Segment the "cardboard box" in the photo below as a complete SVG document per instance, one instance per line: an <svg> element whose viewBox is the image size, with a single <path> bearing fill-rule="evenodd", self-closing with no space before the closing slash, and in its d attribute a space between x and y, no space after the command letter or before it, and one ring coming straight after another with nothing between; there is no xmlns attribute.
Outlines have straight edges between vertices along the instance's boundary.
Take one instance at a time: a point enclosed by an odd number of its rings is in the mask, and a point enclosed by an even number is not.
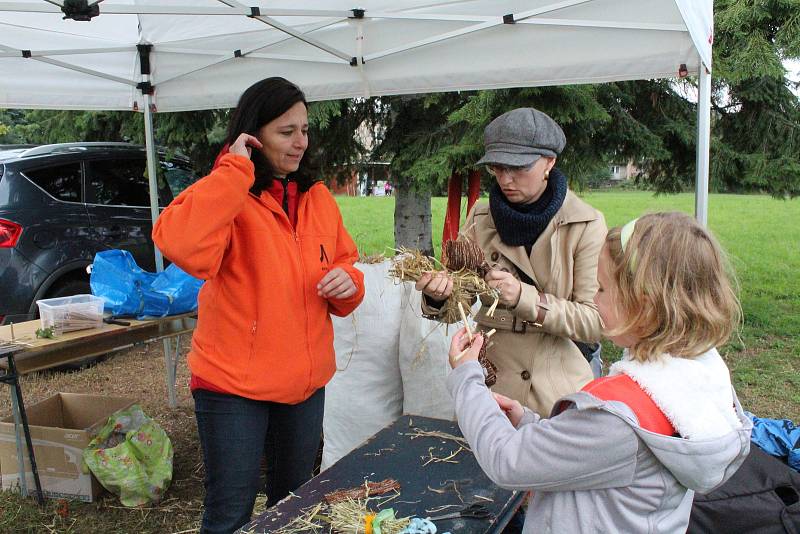
<svg viewBox="0 0 800 534"><path fill-rule="evenodd" d="M93 503L103 488L83 464L82 451L114 412L127 408L136 402L134 399L114 397L66 393L60 393L41 402L26 407L27 414L39 476L43 491L46 497L74 499ZM20 478L13 415L0 421L0 468L2 490L19 490ZM21 431L25 462L26 480L28 491L36 489L25 446L24 435Z"/></svg>

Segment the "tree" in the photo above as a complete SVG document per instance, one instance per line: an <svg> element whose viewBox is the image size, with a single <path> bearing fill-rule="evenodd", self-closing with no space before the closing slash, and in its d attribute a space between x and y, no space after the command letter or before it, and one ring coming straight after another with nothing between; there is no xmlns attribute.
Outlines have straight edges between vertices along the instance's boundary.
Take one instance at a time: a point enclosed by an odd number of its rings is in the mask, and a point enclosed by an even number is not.
<svg viewBox="0 0 800 534"><path fill-rule="evenodd" d="M4 114L9 118L7 139L0 138L2 142L45 144L62 142L125 141L144 144L144 123L142 114L121 111L5 110ZM201 173L208 169L222 143L225 129L220 126L226 122L227 110L205 110L201 111L161 114L155 115L154 126L157 143L170 149L180 151L191 159ZM5 124L4 117L0 114L0 124Z"/></svg>
<svg viewBox="0 0 800 534"><path fill-rule="evenodd" d="M622 84L545 87L473 92L444 93L390 98L386 107L390 110L385 117L387 129L384 139L376 151L376 155L390 161L393 179L398 182L395 215L396 246L408 246L430 252L432 248L430 226L430 191L442 187L453 174L466 175L474 169L474 163L483 155L483 129L492 119L504 112L519 107L535 107L548 113L564 128L568 143L557 164L569 175L573 187L581 188L588 176L607 168L613 158L647 155L653 157L662 156L665 152L659 138L631 115L629 107L634 104Z"/></svg>
<svg viewBox="0 0 800 534"><path fill-rule="evenodd" d="M11 109L6 110L0 109L0 144L18 144L24 142L24 138L20 137L15 130L15 126L23 120L24 111Z"/></svg>
<svg viewBox="0 0 800 534"><path fill-rule="evenodd" d="M711 101L712 110L710 182L713 190L727 192L765 192L778 197L792 197L800 194L800 154L799 150L800 106L791 81L787 80L783 61L800 57L800 3L792 0L716 0L715 5L715 27ZM660 138L665 150L663 154L643 162L646 173L642 181L660 192L674 192L689 188L695 183L696 107L693 102L682 97L680 93L695 91L692 80L679 82L646 82L633 84L630 93L638 102L632 114Z"/></svg>
<svg viewBox="0 0 800 534"><path fill-rule="evenodd" d="M374 153L375 158L391 161L391 175L395 190L395 246L418 249L427 254L433 254L430 198L432 189L446 180L462 163L455 154L448 149L454 147L456 132L447 126L447 115L463 103L466 96L463 92L425 95L416 95L388 98L383 106L386 131Z"/></svg>
<svg viewBox="0 0 800 534"><path fill-rule="evenodd" d="M716 21L714 71L716 78L712 103L714 110L712 176L714 183L729 191L765 191L779 197L800 195L800 105L786 76L783 61L800 57L800 3L793 0L716 0Z"/></svg>
<svg viewBox="0 0 800 534"><path fill-rule="evenodd" d="M660 192L678 192L692 187L695 179L696 107L690 96L697 91L693 78L620 82L597 85L543 87L372 98L313 103L309 108L313 154L323 175L344 178L367 169L372 161L389 162L396 193L395 244L431 251L430 193L443 187L453 173L468 173L482 154L482 129L496 116L515 107L533 106L551 115L565 130L567 146L558 163L574 188L581 188L589 177L598 175L613 161L635 160L644 171L638 180ZM711 184L714 191L765 192L778 196L800 195L800 160L798 142L800 105L784 75L783 60L800 57L800 3L796 0L717 0L712 97ZM0 142L56 142L61 140L143 140L141 115L124 112L21 112L0 110ZM201 173L207 169L221 145L228 112L218 110L155 115L157 142L180 150L192 157Z"/></svg>

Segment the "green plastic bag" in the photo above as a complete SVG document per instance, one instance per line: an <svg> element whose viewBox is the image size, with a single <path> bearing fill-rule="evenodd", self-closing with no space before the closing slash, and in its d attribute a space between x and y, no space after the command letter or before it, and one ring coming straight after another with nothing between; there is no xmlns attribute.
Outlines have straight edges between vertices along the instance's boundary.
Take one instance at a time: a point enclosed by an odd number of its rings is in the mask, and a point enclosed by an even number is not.
<svg viewBox="0 0 800 534"><path fill-rule="evenodd" d="M100 483L107 489L120 497L122 504L126 506L137 506L160 501L171 481L173 469L173 450L171 442L164 430L154 421L146 416L139 405L134 405L129 408L114 413L98 434L83 451L83 457L86 464Z"/></svg>

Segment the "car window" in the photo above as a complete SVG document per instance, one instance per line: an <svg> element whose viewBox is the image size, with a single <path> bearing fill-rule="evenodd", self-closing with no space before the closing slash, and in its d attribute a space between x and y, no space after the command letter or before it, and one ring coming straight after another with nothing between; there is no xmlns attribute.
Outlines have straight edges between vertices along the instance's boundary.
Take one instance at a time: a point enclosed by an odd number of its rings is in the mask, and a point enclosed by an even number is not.
<svg viewBox="0 0 800 534"><path fill-rule="evenodd" d="M64 201L77 202L81 202L81 175L80 162L73 163L38 169L25 171L22 172L32 181L56 199Z"/></svg>
<svg viewBox="0 0 800 534"><path fill-rule="evenodd" d="M87 162L88 166L87 203L110 205L149 206L149 190L148 181L145 175L145 159L115 159L113 160L91 160Z"/></svg>
<svg viewBox="0 0 800 534"><path fill-rule="evenodd" d="M186 188L197 180L197 177L191 169L175 162L167 161L162 161L161 164L166 180L173 197L175 197Z"/></svg>

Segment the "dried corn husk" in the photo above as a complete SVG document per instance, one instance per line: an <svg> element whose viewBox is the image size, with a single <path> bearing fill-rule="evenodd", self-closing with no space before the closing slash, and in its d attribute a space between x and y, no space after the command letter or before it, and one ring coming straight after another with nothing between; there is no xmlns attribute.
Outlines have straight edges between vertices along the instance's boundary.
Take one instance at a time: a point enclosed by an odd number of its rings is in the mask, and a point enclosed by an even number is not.
<svg viewBox="0 0 800 534"><path fill-rule="evenodd" d="M488 266L485 260L484 254L478 245L471 241L454 241L450 240L445 244L443 252L443 262L450 271L458 271L464 269L475 272L482 277L488 272Z"/></svg>

